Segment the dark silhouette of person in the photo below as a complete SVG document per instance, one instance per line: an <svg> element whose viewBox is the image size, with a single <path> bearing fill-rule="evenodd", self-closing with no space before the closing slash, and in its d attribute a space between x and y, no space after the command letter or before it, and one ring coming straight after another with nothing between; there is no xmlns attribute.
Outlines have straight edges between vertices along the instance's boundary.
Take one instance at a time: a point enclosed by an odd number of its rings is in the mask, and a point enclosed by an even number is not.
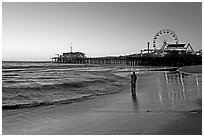
<svg viewBox="0 0 204 137"><path fill-rule="evenodd" d="M136 94L136 85L137 77L134 71L133 74L131 76L131 88L132 96L135 96Z"/></svg>

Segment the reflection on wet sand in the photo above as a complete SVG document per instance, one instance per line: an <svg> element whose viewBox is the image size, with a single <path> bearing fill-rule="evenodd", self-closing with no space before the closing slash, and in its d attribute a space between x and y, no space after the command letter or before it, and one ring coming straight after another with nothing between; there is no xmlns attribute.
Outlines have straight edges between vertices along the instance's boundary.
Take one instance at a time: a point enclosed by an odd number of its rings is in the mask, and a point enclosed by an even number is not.
<svg viewBox="0 0 204 137"><path fill-rule="evenodd" d="M139 104L137 103L139 103L137 99L137 96L132 96L132 101L133 109L135 114L139 112Z"/></svg>
<svg viewBox="0 0 204 137"><path fill-rule="evenodd" d="M185 100L191 98L200 97L201 95L201 89L202 77L197 75L185 75L181 73L174 73L168 72L170 73L165 72L164 75L164 77L157 77L155 81L156 81L156 88L160 104L161 103L165 101L170 101L171 105L171 109L174 110L175 108L175 102L178 101ZM165 83L161 83L164 79Z"/></svg>
<svg viewBox="0 0 204 137"><path fill-rule="evenodd" d="M133 104L137 104L137 96L132 96L132 98Z"/></svg>
<svg viewBox="0 0 204 137"><path fill-rule="evenodd" d="M201 96L200 93L200 86L197 74L196 77L196 81L197 89L198 97ZM201 86L202 86L202 85L201 84Z"/></svg>
<svg viewBox="0 0 204 137"><path fill-rule="evenodd" d="M144 112L148 110L153 111L161 112L163 111L167 112L172 111L190 111L193 109L199 109L199 107L196 103L198 99L202 99L202 75L189 74L189 75L184 74L177 72L152 72L154 73L149 72L151 73L138 74L138 79L136 89L137 87L137 95L136 99L133 98L131 99L135 108L140 109L138 110Z"/></svg>
<svg viewBox="0 0 204 137"><path fill-rule="evenodd" d="M180 72L180 79L182 90L181 89L182 94L180 94L184 97L182 98L185 99L185 87L183 79L183 76Z"/></svg>
<svg viewBox="0 0 204 137"><path fill-rule="evenodd" d="M138 92L137 94L138 87L138 83L136 81L136 88L135 86L136 91L136 95L135 96L131 96L132 100L133 108L135 113L138 113L139 106L138 103L139 103L137 99L137 96Z"/></svg>

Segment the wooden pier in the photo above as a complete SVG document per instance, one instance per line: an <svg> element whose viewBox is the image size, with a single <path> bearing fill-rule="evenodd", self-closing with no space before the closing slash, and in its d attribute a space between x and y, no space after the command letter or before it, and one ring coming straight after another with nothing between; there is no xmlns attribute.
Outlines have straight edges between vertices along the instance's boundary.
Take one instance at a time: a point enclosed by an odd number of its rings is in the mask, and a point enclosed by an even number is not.
<svg viewBox="0 0 204 137"><path fill-rule="evenodd" d="M53 63L63 63L82 64L121 64L133 66L178 66L197 65L201 65L202 63L202 56L192 55L188 55L190 56L185 56L181 57L177 56L172 57L160 57L144 56L132 57L128 56L110 57L105 57L87 58L76 58L58 57L53 57L52 60Z"/></svg>

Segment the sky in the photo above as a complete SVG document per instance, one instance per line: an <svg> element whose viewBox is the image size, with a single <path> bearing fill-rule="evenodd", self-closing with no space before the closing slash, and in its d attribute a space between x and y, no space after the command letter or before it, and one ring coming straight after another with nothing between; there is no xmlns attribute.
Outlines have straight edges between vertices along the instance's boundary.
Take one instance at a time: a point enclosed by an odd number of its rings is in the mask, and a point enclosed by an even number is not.
<svg viewBox="0 0 204 137"><path fill-rule="evenodd" d="M164 29L171 29L178 37L179 43L190 43L195 51L202 49L202 2L188 3L180 3L176 2L172 3L150 2L141 3L137 2L112 2L114 3L97 2L93 3L89 2L79 2L77 3L69 2L3 2L2 4L2 60L5 61L49 61L51 57L56 56L55 54L61 54L65 52L70 52L72 45L72 52L83 52L88 57L115 56L139 53L143 49L147 48L147 42L150 42L150 48L153 48L153 39L157 32Z"/></svg>

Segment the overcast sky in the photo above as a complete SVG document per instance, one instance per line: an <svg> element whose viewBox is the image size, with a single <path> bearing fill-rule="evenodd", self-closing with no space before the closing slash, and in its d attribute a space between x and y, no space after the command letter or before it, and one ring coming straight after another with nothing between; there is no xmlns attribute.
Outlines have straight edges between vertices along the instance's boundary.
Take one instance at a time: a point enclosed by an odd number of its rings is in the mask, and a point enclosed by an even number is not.
<svg viewBox="0 0 204 137"><path fill-rule="evenodd" d="M136 2L132 3L72 3L68 2L60 3L20 3L4 3L2 5L2 44L2 60L48 60L57 53L57 54L61 54L64 52L70 52L71 41L73 52L84 52L88 57L105 56L116 56L128 54L139 53L141 49L147 48L147 42L149 41L152 48L153 36L159 31L163 29L169 29L175 32L178 37L179 43L190 43L196 51L202 49L202 3L140 3Z"/></svg>

